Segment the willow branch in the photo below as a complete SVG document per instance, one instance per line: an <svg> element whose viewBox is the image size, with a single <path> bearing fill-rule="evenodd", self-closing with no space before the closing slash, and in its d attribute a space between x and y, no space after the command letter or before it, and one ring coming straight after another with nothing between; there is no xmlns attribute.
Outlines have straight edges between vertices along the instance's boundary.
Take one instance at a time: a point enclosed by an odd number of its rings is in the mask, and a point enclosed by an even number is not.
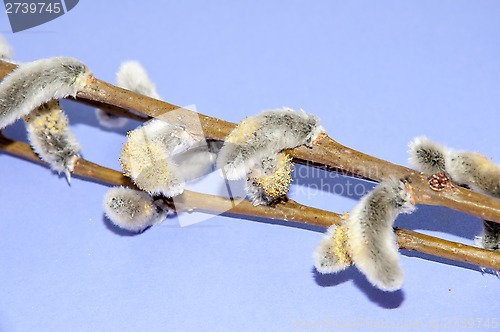
<svg viewBox="0 0 500 332"><path fill-rule="evenodd" d="M429 183L430 176L368 155L342 145L329 137L325 137L312 148L300 147L289 151L296 161L302 164L324 168L331 171L343 172L350 175L379 182L390 177L403 178L411 184L416 204L443 206L489 220L500 222L500 200L457 186L449 186L440 191L433 190ZM179 106L154 99L117 87L97 79L93 78L85 88L77 94L78 99L88 100L111 105L124 109L130 109L152 117L157 117L163 114L179 109ZM209 139L223 141L236 125L230 122L200 114L198 114L205 137ZM187 128L196 127L197 123L192 123L194 117L188 114L192 111L185 110L178 120Z"/></svg>
<svg viewBox="0 0 500 332"><path fill-rule="evenodd" d="M272 220L278 220L309 225L327 227L333 224L339 225L341 221L341 215L334 213L303 205L291 200L280 203L273 207L265 206L253 206L251 202L244 200L235 205L227 198L184 190L183 194L176 198L176 208L177 212L186 211L193 212L193 211L232 216L240 218L250 218L259 217ZM500 269L500 253L445 240L396 227L395 232L400 249L413 250L431 255L494 269ZM73 174L82 178L110 185L120 185L135 188L129 178L125 177L121 173L80 158L75 165ZM9 139L0 134L0 150L5 152L46 166L27 144ZM233 207L228 209L228 205Z"/></svg>
<svg viewBox="0 0 500 332"><path fill-rule="evenodd" d="M457 186L447 186L444 190L436 191L429 184L430 176L405 167L393 164L347 147L326 136L311 149L304 147L299 147L287 152L299 163L311 166L323 168L329 171L343 172L344 174L379 182L390 177L405 179L412 186L414 199L416 204L443 206L484 219L500 222L500 200ZM115 86L91 76L83 90L77 93L77 100L95 105L105 105L106 110L124 115L123 110L132 110L150 117L157 117L182 108L176 105L151 98ZM228 134L235 128L236 124L212 117L197 113L188 110L184 110L176 119L186 128L196 128L201 123L204 135L207 139L223 141ZM16 68L14 65L0 60L0 79ZM140 117L129 115L137 120L144 121Z"/></svg>

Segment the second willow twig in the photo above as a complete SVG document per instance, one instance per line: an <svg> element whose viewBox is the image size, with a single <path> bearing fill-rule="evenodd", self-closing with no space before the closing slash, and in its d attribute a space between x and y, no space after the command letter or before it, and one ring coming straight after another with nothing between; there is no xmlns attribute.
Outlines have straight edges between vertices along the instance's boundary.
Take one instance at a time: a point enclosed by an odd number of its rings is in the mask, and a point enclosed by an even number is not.
<svg viewBox="0 0 500 332"><path fill-rule="evenodd" d="M193 212L193 211L234 216L241 218L251 218L256 217L324 227L328 227L333 224L340 224L342 216L335 213L303 205L291 200L280 203L273 207L265 206L253 206L251 202L244 200L235 205L229 199L217 196L199 193L186 190L176 200L176 206L177 212L186 211ZM491 251L437 238L401 228L395 228L398 246L402 249L417 251L431 255L494 269L500 269L500 252ZM100 166L81 158L75 164L73 174L83 178L111 185L120 185L135 188L129 178L114 170ZM27 144L9 139L0 134L0 150L10 154L41 164L45 165Z"/></svg>

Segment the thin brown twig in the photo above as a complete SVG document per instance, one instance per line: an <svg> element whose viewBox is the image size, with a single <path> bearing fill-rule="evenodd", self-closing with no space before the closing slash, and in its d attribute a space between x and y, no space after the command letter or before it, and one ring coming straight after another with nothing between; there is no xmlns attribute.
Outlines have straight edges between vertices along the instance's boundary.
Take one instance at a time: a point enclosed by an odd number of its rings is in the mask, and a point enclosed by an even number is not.
<svg viewBox="0 0 500 332"><path fill-rule="evenodd" d="M123 117L141 122L144 122L152 118L148 116L142 116L131 112L125 109L114 106L113 105L103 104L95 101L82 99L72 99L75 101L92 107L99 108L104 111L118 117Z"/></svg>
<svg viewBox="0 0 500 332"><path fill-rule="evenodd" d="M4 61L0 60L0 78L2 78L9 74L10 73L15 69L18 67L14 64Z"/></svg>
<svg viewBox="0 0 500 332"><path fill-rule="evenodd" d="M341 221L341 216L335 213L303 205L291 200L282 202L273 207L263 206L253 206L251 202L244 200L235 205L227 198L184 190L183 194L176 198L176 208L178 212L185 211L193 212L193 211L234 216L241 218L248 218L259 217L274 220L279 220L296 223L325 227L335 224L339 225ZM413 250L432 255L479 266L488 267L496 270L500 269L500 253L445 240L396 227L395 232L400 249ZM76 162L73 174L77 176L110 185L120 185L135 188L131 180L116 171L96 164L81 158ZM6 138L0 132L0 150L5 152L46 166L27 144Z"/></svg>

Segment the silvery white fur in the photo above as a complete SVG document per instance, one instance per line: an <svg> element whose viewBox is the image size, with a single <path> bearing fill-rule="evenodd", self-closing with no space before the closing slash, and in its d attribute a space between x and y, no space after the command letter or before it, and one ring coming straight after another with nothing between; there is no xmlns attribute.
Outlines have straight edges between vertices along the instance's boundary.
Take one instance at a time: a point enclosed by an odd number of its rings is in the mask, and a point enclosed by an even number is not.
<svg viewBox="0 0 500 332"><path fill-rule="evenodd" d="M145 68L137 61L124 61L121 65L116 75L117 86L153 98L161 100L161 98L156 90L155 84L151 81ZM119 128L124 126L129 121L126 118L115 116L98 108L95 110L98 121L103 127L110 128ZM138 114L142 116L142 114L136 113Z"/></svg>
<svg viewBox="0 0 500 332"><path fill-rule="evenodd" d="M22 64L4 79L0 85L0 129L4 128L21 117L28 114L37 107L53 99L58 99L76 95L77 91L81 90L86 85L86 80L90 73L85 65L76 59L64 57L57 57L39 60L30 63Z"/></svg>
<svg viewBox="0 0 500 332"><path fill-rule="evenodd" d="M142 191L121 187L113 187L108 190L105 195L103 201L103 206L105 214L108 218L114 224L119 227L134 232L139 232L151 226L159 223L165 219L166 213L163 209L154 204L152 197L146 193Z"/></svg>
<svg viewBox="0 0 500 332"><path fill-rule="evenodd" d="M26 127L29 141L33 149L39 156L39 157L50 165L51 169L59 173L63 172L66 176L69 182L75 163L80 156L81 147L75 136L71 131L68 125L68 118L60 107L57 100L53 100L41 106L31 113L25 120Z"/></svg>
<svg viewBox="0 0 500 332"><path fill-rule="evenodd" d="M196 178L202 175L211 168L214 156L208 149L205 142L193 137L186 131L178 125L170 124L158 119L152 119L141 127L129 132L127 141L124 145L120 159L125 173L130 176L138 187L154 195L163 195L167 197L171 197L181 194L184 189L186 180Z"/></svg>
<svg viewBox="0 0 500 332"><path fill-rule="evenodd" d="M393 291L401 288L404 276L399 264L400 259L393 229L393 224L397 216L401 213L411 213L415 208L411 201L410 194L402 182L391 179L380 183L370 193L363 197L350 213L342 225L345 229L348 248L344 248L352 261L374 286L386 291ZM333 225L328 231L325 237L320 243L314 255L315 265L320 273L334 273L347 267L334 251L333 236L339 226Z"/></svg>
<svg viewBox="0 0 500 332"><path fill-rule="evenodd" d="M282 109L267 110L246 119L230 133L218 155L217 166L223 173L226 178L230 180L236 180L244 178L248 173L251 167L265 158L276 154L284 149L294 148L302 145L311 146L314 141L324 130L316 116L300 111L295 111L289 108L280 108ZM250 135L243 134L244 138L233 140L233 137L238 137L241 133L250 130L244 126L255 126L255 130L250 129L251 133Z"/></svg>

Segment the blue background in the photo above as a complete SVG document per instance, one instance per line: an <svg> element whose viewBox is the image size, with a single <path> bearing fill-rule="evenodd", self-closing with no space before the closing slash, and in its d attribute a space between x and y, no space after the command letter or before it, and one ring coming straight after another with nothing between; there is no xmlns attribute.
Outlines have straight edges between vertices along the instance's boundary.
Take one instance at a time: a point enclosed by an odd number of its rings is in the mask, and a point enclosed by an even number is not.
<svg viewBox="0 0 500 332"><path fill-rule="evenodd" d="M112 82L122 60L138 60L145 66L164 99L178 105L195 104L199 112L236 122L263 109L287 106L319 115L328 133L342 144L406 166L408 141L422 133L451 147L480 151L500 162L500 146L497 142L500 105L500 1L237 1L81 1L72 11L53 21L25 32L11 34L6 13L0 11L0 31L13 47L16 61L24 62L57 55L73 56L84 61L98 78ZM403 251L402 264L406 276L403 289L388 294L372 287L354 267L335 275L319 276L313 269L311 255L322 235L321 231L217 216L188 227L181 227L174 217L136 237L116 231L102 216L101 201L107 187L75 178L70 188L64 179L37 165L0 153L1 186L0 259L0 331L200 331L375 330L381 326L415 330L498 330L499 325L461 327L461 319L499 320L499 279L474 267ZM360 195L346 188L371 189L371 183L329 175L312 169L298 168L290 196L304 204L340 212L353 208ZM98 125L92 108L65 101L73 130L83 146L84 158L119 170L118 156L125 132L138 124L132 122L120 130L107 130ZM416 213L398 218L396 225L470 244L482 229L479 219L443 208L420 206ZM20 121L6 130L8 137L25 140L24 125Z"/></svg>

